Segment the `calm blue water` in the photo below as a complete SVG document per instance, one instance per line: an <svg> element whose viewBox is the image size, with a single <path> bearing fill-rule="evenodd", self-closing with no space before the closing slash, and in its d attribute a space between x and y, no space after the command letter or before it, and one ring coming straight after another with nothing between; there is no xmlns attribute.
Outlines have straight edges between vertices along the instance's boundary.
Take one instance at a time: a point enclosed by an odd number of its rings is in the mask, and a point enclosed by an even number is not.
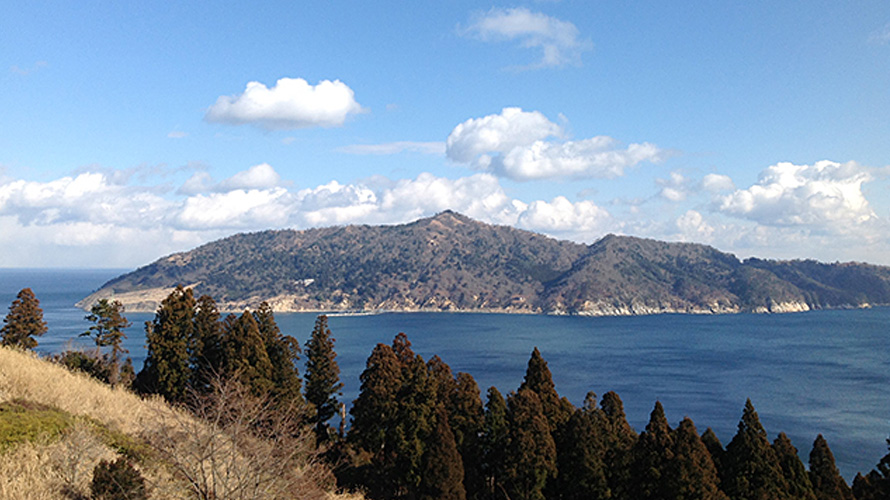
<svg viewBox="0 0 890 500"><path fill-rule="evenodd" d="M335 316L330 318L347 402L356 396L365 360L376 343L390 343L397 332L406 332L416 352L427 359L436 353L455 370L473 374L483 391L494 384L505 394L520 385L530 352L537 345L549 363L558 391L578 406L590 390L600 395L612 389L622 397L630 423L638 430L644 428L655 401L660 399L673 426L686 415L694 420L702 433L710 425L726 445L734 434L746 398L751 398L771 439L784 430L806 460L817 433L824 434L845 477L851 479L857 471L868 472L887 451L885 441L890 431L890 308L850 311L823 311L799 314L698 316L666 315L639 317L595 318L512 315L399 313L364 316ZM89 346L89 341L76 336L90 327L82 311L72 305L122 270L0 270L0 311L3 315L21 287L32 287L41 303L50 331L40 340L39 352L57 352L71 345ZM315 314L278 314L277 319L283 332L305 342L313 328ZM144 358L143 323L153 317L149 314L126 314L133 323L126 343L138 370Z"/></svg>

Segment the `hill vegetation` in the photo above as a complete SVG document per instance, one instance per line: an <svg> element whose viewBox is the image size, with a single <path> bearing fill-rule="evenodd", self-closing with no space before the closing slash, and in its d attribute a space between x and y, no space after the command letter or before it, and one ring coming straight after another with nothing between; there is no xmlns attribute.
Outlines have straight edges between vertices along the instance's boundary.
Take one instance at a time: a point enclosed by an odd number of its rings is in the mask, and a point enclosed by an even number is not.
<svg viewBox="0 0 890 500"><path fill-rule="evenodd" d="M266 302L276 311L483 311L599 315L666 313L777 312L890 304L890 268L856 263L825 264L813 261L742 260L704 245L665 242L611 234L588 246L503 226L488 225L452 212L445 212L404 225L331 227L301 231L287 230L239 234L167 257L112 280L79 304L87 310L101 298L119 300L130 311L153 311L177 284L194 287L195 293L213 296L221 309L237 311Z"/></svg>

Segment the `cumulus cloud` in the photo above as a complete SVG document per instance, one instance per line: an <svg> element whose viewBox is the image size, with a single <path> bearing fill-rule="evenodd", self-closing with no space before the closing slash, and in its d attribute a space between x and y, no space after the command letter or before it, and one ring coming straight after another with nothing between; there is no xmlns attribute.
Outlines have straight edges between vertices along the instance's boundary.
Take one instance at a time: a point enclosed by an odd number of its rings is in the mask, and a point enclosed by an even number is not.
<svg viewBox="0 0 890 500"><path fill-rule="evenodd" d="M757 183L746 189L739 189L729 194L717 197L716 206L719 212L755 221L766 226L831 226L842 228L864 223L876 217L862 191L862 184L872 179L869 170L853 162L843 164L826 160L810 165L796 165L788 162L778 163L762 171Z"/></svg>
<svg viewBox="0 0 890 500"><path fill-rule="evenodd" d="M610 214L604 209L589 201L582 201L573 203L564 197L558 196L549 202L538 200L531 203L521 210L517 219L517 225L532 230L550 233L578 233L591 232L601 228L610 218Z"/></svg>
<svg viewBox="0 0 890 500"><path fill-rule="evenodd" d="M712 192L716 192L728 190L734 190L736 186L731 178L728 176L720 174L706 174L702 181L702 187L707 191Z"/></svg>
<svg viewBox="0 0 890 500"><path fill-rule="evenodd" d="M622 149L612 137L602 136L574 141L561 140L564 134L562 127L551 121L538 111L524 111L520 108L508 107L498 114L468 120L456 126L446 139L446 155L455 162L468 164L474 168L516 180L527 180L557 178L613 178L623 175L625 169L646 161L659 162L664 154L658 147L650 143L632 144Z"/></svg>
<svg viewBox="0 0 890 500"><path fill-rule="evenodd" d="M349 116L364 111L355 99L353 90L339 80L324 80L314 86L301 78L280 78L271 89L259 82L249 82L242 94L231 96L220 96L205 114L205 120L209 122L239 125L244 124L252 124L268 129L294 129L314 127L332 127L341 126Z"/></svg>
<svg viewBox="0 0 890 500"><path fill-rule="evenodd" d="M687 197L692 189L692 185L690 180L683 176L680 172L675 171L670 173L669 179L656 179L656 184L661 186L659 194L661 197L673 202L677 202L684 201Z"/></svg>
<svg viewBox="0 0 890 500"><path fill-rule="evenodd" d="M520 7L521 8L493 8L487 12L475 15L468 26L459 30L463 35L473 37L485 42L517 41L522 48L538 49L542 53L540 61L527 67L530 68L558 67L570 64L580 65L582 53L592 48L592 44L589 40L581 38L579 30L573 23L565 21Z"/></svg>
<svg viewBox="0 0 890 500"><path fill-rule="evenodd" d="M390 143L376 144L363 144L351 145L338 149L341 151L349 154L364 155L394 155L404 152L408 152L435 155L444 155L446 147L443 142L425 142L399 141Z"/></svg>
<svg viewBox="0 0 890 500"><path fill-rule="evenodd" d="M226 192L234 190L266 189L277 187L282 181L280 176L273 167L266 163L251 166L248 170L239 172L228 178L218 183L214 182L212 177L207 171L197 171L176 191L180 194L191 195L212 192Z"/></svg>
<svg viewBox="0 0 890 500"><path fill-rule="evenodd" d="M694 210L689 210L675 220L680 236L680 240L685 241L703 243L710 241L715 231L714 227L707 223L702 214Z"/></svg>

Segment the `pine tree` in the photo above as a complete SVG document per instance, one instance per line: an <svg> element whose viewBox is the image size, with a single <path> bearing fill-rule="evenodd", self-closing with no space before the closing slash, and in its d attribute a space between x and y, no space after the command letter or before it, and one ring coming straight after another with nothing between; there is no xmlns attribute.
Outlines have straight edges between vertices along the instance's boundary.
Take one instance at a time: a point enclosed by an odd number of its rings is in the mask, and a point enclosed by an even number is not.
<svg viewBox="0 0 890 500"><path fill-rule="evenodd" d="M340 370L335 358L334 343L335 339L331 337L331 332L328 327L327 316L321 315L316 318L315 326L311 335L305 346L306 350L305 395L306 400L314 406L316 436L319 441L327 439L329 434L329 429L326 422L337 413L339 402L337 398L343 385L339 379Z"/></svg>
<svg viewBox="0 0 890 500"><path fill-rule="evenodd" d="M641 433L631 452L631 473L632 481L630 490L632 498L640 500L673 498L669 489L669 474L674 457L672 432L665 416L663 408L660 402L656 402L645 431Z"/></svg>
<svg viewBox="0 0 890 500"><path fill-rule="evenodd" d="M159 394L171 402L184 402L191 373L188 348L193 335L195 308L196 304L192 290L178 286L160 304L153 321L146 323L147 356L142 369L137 376L135 384L137 389L142 392Z"/></svg>
<svg viewBox="0 0 890 500"><path fill-rule="evenodd" d="M90 313L84 318L95 324L80 336L91 336L97 347L97 355L101 347L111 346L109 382L113 385L117 384L120 378L120 354L129 352L121 345L126 336L123 329L130 327L132 323L123 315L124 307L120 301L113 301L103 298L91 307Z"/></svg>
<svg viewBox="0 0 890 500"><path fill-rule="evenodd" d="M488 389L483 422L482 447L482 471L485 483L485 493L487 498L500 498L504 487L505 475L504 471L505 465L508 434L507 409L506 403L503 397L496 387L492 386Z"/></svg>
<svg viewBox="0 0 890 500"><path fill-rule="evenodd" d="M482 470L482 441L484 412L479 388L474 378L468 373L459 372L454 380L454 387L446 404L449 424L454 435L455 442L462 459L464 472L464 486L468 498L479 498L484 489L484 476Z"/></svg>
<svg viewBox="0 0 890 500"><path fill-rule="evenodd" d="M254 396L262 397L272 393L276 383L273 379L273 366L269 358L263 336L260 332L259 326L252 313L246 311L239 316L229 315L224 322L223 343L225 358L224 372L225 377L233 377L250 390Z"/></svg>
<svg viewBox="0 0 890 500"><path fill-rule="evenodd" d="M788 488L774 451L768 441L766 433L750 400L747 400L737 433L727 446L724 458L724 479L723 490L734 500L784 500L788 498L787 493Z"/></svg>
<svg viewBox="0 0 890 500"><path fill-rule="evenodd" d="M419 496L420 500L463 500L467 498L463 483L464 473L461 456L458 451L445 409L440 405L436 413L436 424L435 429L430 438L423 460L424 464Z"/></svg>
<svg viewBox="0 0 890 500"><path fill-rule="evenodd" d="M722 478L722 461L725 451L719 439L710 427L701 435L701 440L707 449L718 472L718 476Z"/></svg>
<svg viewBox="0 0 890 500"><path fill-rule="evenodd" d="M798 451L793 445L785 433L780 433L773 443L773 448L775 452L784 477L788 486L788 493L790 498L804 500L815 500L816 498L813 491L813 487L805 467L799 456Z"/></svg>
<svg viewBox="0 0 890 500"><path fill-rule="evenodd" d="M397 406L394 427L386 437L386 447L389 451L384 460L385 469L392 482L396 496L417 494L424 475L424 458L427 452L427 445L436 429L435 414L439 405L436 393L436 384L429 372L426 363L417 355L408 365L403 367L404 378L396 396Z"/></svg>
<svg viewBox="0 0 890 500"><path fill-rule="evenodd" d="M47 325L43 318L43 312L36 297L30 288L24 288L18 293L16 298L9 307L9 311L4 320L4 326L0 328L0 345L17 347L24 349L34 349L39 344L35 338L43 335L47 330Z"/></svg>
<svg viewBox="0 0 890 500"><path fill-rule="evenodd" d="M351 408L352 424L348 437L356 445L375 455L383 453L385 437L393 423L397 402L396 398L401 385L401 365L391 346L384 344L377 344L366 362L366 367L359 377L361 382L360 391Z"/></svg>
<svg viewBox="0 0 890 500"><path fill-rule="evenodd" d="M674 434L674 459L673 464L670 468L670 498L678 500L727 500L727 496L719 489L719 477L710 453L698 434L694 424L690 418L684 418L679 425Z"/></svg>
<svg viewBox="0 0 890 500"><path fill-rule="evenodd" d="M840 474L836 466L834 457L823 436L819 434L814 442L809 458L810 471L809 473L815 495L818 500L853 500L852 492Z"/></svg>
<svg viewBox="0 0 890 500"><path fill-rule="evenodd" d="M596 405L595 395L591 392L586 397L584 407L576 410L565 425L559 436L560 441L557 445L558 451L559 497L565 500L595 500L611 498L605 459L606 454L605 443L605 415Z"/></svg>
<svg viewBox="0 0 890 500"><path fill-rule="evenodd" d="M508 433L507 452L505 460L505 476L506 490L512 500L544 500L544 486L556 475L556 448L543 407L537 394L529 388L521 388L518 392L511 394L507 401Z"/></svg>

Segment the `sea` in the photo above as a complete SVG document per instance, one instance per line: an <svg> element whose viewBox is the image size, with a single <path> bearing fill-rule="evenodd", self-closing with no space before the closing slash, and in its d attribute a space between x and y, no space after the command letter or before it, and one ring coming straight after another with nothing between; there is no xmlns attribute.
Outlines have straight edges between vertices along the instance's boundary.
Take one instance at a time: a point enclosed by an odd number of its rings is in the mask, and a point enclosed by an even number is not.
<svg viewBox="0 0 890 500"><path fill-rule="evenodd" d="M890 308L878 308L779 314L684 315L674 314L627 317L591 317L458 313L389 313L365 315L328 315L344 387L341 401L349 403L357 396L366 359L376 343L390 343L395 335L404 331L416 352L426 359L438 354L456 372L469 372L480 385L483 398L488 387L495 386L505 395L520 386L531 351L537 346L547 361L558 392L579 407L590 390L599 395L615 390L623 400L629 423L639 431L644 429L656 400L661 402L672 425L689 416L701 432L711 426L725 446L733 438L747 398L751 399L771 440L780 432L788 434L806 464L814 440L820 432L830 445L841 473L850 482L857 472L869 472L888 451L887 439L890 434ZM39 340L38 352L46 355L74 348L91 348L90 339L79 336L91 326L75 303L126 269L0 269L0 315L4 315L20 289L29 287L37 294L49 329ZM131 322L124 345L139 371L145 359L144 325L154 314L124 313ZM311 333L317 314L283 312L275 317L282 331L304 343Z"/></svg>

